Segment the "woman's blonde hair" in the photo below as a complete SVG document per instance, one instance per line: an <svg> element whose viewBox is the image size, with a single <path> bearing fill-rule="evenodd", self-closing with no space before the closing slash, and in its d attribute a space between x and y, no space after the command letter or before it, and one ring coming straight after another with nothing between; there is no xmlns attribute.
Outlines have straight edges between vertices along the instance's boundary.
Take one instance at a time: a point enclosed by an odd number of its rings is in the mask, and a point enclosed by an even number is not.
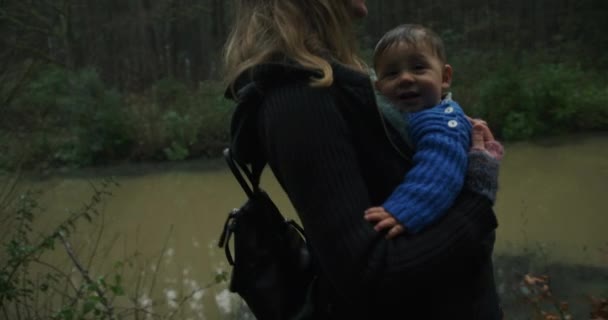
<svg viewBox="0 0 608 320"><path fill-rule="evenodd" d="M349 0L236 0L236 14L233 28L225 46L225 71L227 83L232 85L237 77L246 70L256 65L270 61L278 55L292 60L304 67L319 71L322 76L311 79L311 86L330 86L333 81L333 73L328 58L363 71L363 63L356 54L357 48Z"/></svg>

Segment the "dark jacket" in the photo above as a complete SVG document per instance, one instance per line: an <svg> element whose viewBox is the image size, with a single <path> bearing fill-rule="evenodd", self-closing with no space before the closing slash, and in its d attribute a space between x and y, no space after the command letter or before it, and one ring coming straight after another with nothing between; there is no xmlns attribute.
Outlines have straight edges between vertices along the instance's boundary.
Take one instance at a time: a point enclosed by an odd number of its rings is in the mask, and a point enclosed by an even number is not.
<svg viewBox="0 0 608 320"><path fill-rule="evenodd" d="M364 209L381 204L401 181L411 166L412 153L394 128L384 121L377 107L371 83L368 76L338 64L333 64L334 82L331 87L315 88L308 84L314 72L292 65L276 63L263 65L244 73L234 85L240 100L256 101L235 112L232 125L233 147L236 157L248 161L261 157L265 158L296 210L304 226L320 275L314 298L316 318L386 319L499 319L499 310L491 263L493 232L497 225L489 199L464 190L446 216L420 234L401 236L388 241L363 218Z"/></svg>

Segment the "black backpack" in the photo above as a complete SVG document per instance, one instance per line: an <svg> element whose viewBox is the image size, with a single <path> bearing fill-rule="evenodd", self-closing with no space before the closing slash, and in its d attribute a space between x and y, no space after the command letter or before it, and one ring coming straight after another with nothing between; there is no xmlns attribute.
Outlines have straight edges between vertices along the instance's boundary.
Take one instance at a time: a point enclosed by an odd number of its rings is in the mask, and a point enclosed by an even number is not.
<svg viewBox="0 0 608 320"><path fill-rule="evenodd" d="M298 317L307 312L306 307L314 276L310 253L302 227L293 221L285 219L268 195L259 185L261 174L266 162L259 156L252 156L247 160L238 159L229 147L223 153L229 167L248 198L245 204L229 213L218 244L225 249L226 258L232 267L229 289L241 296L258 320L283 320ZM253 144L249 142L238 141L252 138L251 123L244 125L246 119L251 120L256 106L251 104L252 100L248 99L248 103L240 102L233 118L233 147L244 143L249 149ZM234 245L231 251L230 239Z"/></svg>

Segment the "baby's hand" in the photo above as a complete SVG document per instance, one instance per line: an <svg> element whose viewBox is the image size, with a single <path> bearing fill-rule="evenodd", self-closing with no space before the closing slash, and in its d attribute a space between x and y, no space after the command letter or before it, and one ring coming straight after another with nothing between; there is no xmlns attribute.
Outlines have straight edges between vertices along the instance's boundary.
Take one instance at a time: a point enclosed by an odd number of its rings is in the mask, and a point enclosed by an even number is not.
<svg viewBox="0 0 608 320"><path fill-rule="evenodd" d="M377 223L375 224L374 229L379 232L383 230L389 229L385 239L391 239L403 233L404 233L405 229L395 218L382 207L373 207L366 210L365 213L364 218L368 221Z"/></svg>

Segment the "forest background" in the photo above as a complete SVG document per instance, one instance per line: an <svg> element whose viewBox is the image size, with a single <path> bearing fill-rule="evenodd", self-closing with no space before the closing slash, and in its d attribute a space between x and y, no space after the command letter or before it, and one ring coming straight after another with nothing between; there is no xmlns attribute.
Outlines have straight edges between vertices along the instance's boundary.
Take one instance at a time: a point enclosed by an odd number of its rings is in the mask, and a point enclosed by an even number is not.
<svg viewBox="0 0 608 320"><path fill-rule="evenodd" d="M198 313L217 302L202 302L205 289L224 288L229 274L223 270L188 276L178 270L189 281L212 278L207 285L188 287L181 296L172 291L154 292L157 277L166 276L157 269L172 250L168 236L151 267L139 251L156 250L159 231L175 224L178 235L201 235L219 232L218 210L199 206L215 204L223 210L236 204L235 195L222 191L222 176L207 178L220 195L207 202L201 198L205 188L188 188L188 182L206 180L196 175L189 180L178 174L144 180L145 190L131 179L119 177L126 186L116 192L118 181L97 179L122 163L137 163L129 171L143 163L219 157L228 140L229 120L235 104L223 98L221 52L231 24L232 0L0 0L0 224L9 232L0 232L0 319L62 319L177 318L183 310ZM485 118L498 138L506 142L563 135L573 145L584 145L575 132L592 132L584 135L603 137L608 130L608 0L457 0L443 1L367 0L371 15L358 26L361 54L369 61L374 44L385 31L403 23L419 23L431 27L443 37L455 75L452 92L469 115ZM606 270L583 267L573 269L559 265L550 288L546 277L527 274L546 270L547 248L531 240L521 256L497 258L497 284L513 297L501 292L508 314L531 315L530 305L537 319L571 319L567 303L550 295L552 287L559 293L569 292L572 304L581 304L578 294L593 285L606 297ZM593 175L573 181L526 185L531 171L516 169L522 175L512 175L512 189L547 191L551 197L542 206L561 200L555 186L573 185L563 193L585 205L576 209L575 219L587 224L581 212L604 212L603 192L596 203L584 202L604 190L603 166L593 164L605 148L592 149L568 149L586 155L580 162L556 161L569 169L548 176L577 176L579 167L590 166ZM75 180L82 184L67 184L65 195L53 193L56 181L49 178L46 203L39 193L19 190L20 173L30 171L35 178L65 167L93 167L94 179L86 175ZM110 231L114 218L118 226L139 230L139 223L152 222L144 232L152 235L146 243L136 244L135 253L117 261L107 255L100 240L106 223ZM509 223L508 216L519 213L523 219L511 221L526 240L527 220L544 215L542 208L519 193L511 193L515 207L504 208L502 231ZM594 299L584 300L579 312L595 319L608 319L608 299ZM97 239L86 254L73 249L71 244L86 243L71 234L88 232L85 222L98 221L99 231L90 234ZM45 256L61 245L70 258L69 269ZM563 215L551 210L551 223L540 226L545 229L560 228L556 221L573 215L564 204ZM129 204L116 207L106 221L103 213L110 195ZM528 162L535 154L520 150L523 166L542 172ZM591 223L603 228L600 213L580 232L593 234ZM561 233L574 242L576 222ZM68 198L79 204L85 201L83 209L67 210ZM542 167L554 162L544 150ZM81 197L80 190L92 188L90 199ZM198 263L196 269L209 270L211 262ZM54 204L61 209L47 215L47 206ZM608 244L601 243L601 254L608 257ZM99 267L106 262L114 265L109 272ZM169 310L150 308L160 307L165 298ZM149 191L159 184L162 195ZM56 224L44 219L56 216L60 221ZM43 186L26 180L26 187ZM530 256L541 258L538 267ZM230 175L226 175L226 183L235 183ZM225 186L240 193L235 184ZM59 176L60 186L69 179ZM134 205L142 194L141 207ZM109 171L94 166L108 165Z"/></svg>
<svg viewBox="0 0 608 320"><path fill-rule="evenodd" d="M0 168L11 169L22 167L33 169L66 166L77 167L125 162L177 160L218 156L228 140L228 125L233 104L223 98L221 50L231 24L231 0L0 0ZM368 59L374 44L385 31L401 23L419 23L434 28L446 41L449 62L456 68L453 92L468 114L486 119L500 139L509 141L574 132L608 129L608 54L608 3L604 0L462 0L438 1L369 0L370 17L359 26L361 53Z"/></svg>

